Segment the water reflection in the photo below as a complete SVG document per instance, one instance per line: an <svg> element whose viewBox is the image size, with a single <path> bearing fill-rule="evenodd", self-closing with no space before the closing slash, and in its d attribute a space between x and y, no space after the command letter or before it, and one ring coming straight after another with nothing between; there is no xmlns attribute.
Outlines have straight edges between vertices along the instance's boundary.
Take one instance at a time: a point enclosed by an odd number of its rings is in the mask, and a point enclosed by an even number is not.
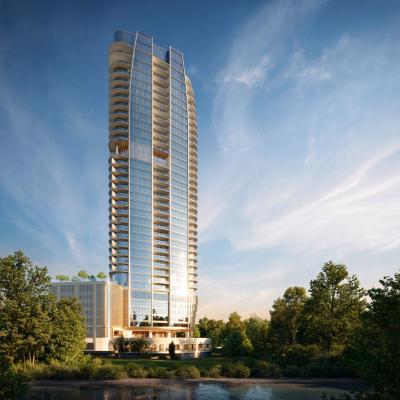
<svg viewBox="0 0 400 400"><path fill-rule="evenodd" d="M294 386L259 384L230 385L215 383L203 383L193 384L176 383L153 386L103 386L94 384L89 386L33 386L23 400L137 400L210 400L208 399L222 400L230 399L239 400L320 400L322 392L333 395L337 395L344 392L340 390L314 387L310 388Z"/></svg>

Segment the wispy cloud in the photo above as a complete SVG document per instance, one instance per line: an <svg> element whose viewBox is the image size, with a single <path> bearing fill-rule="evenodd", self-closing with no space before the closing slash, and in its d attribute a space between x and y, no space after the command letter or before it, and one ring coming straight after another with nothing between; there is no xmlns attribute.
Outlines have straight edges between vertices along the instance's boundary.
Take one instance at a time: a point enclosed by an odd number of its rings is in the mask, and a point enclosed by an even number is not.
<svg viewBox="0 0 400 400"><path fill-rule="evenodd" d="M301 30L315 13L324 7L324 2L276 1L268 4L251 20L239 30L226 65L218 76L218 86L214 109L214 128L219 146L213 163L206 169L200 214L200 236L204 247L216 240L228 241L240 265L232 274L241 269L255 277L254 268L248 260L250 252L264 252L266 258L278 252L285 265L293 265L306 254L316 271L325 257L337 257L349 263L364 254L370 257L387 252L400 251L400 149L399 145L400 123L398 112L400 101L397 94L400 69L399 44L384 32L351 34L342 32L317 50L309 48L309 43L302 40ZM266 260L265 267L267 272L276 267ZM214 264L211 271L219 271ZM370 264L364 259L365 269Z"/></svg>
<svg viewBox="0 0 400 400"><path fill-rule="evenodd" d="M22 232L31 237L32 245L26 246L25 240L14 240L14 245L27 251L37 262L49 264L51 274L67 268L69 272L82 268L107 270L106 245L106 203L99 202L99 188L105 187L106 169L100 172L96 153L85 154L85 148L74 148L73 144L68 144L68 138L76 134L81 136L81 146L86 145L88 141L94 143L96 138L94 130L81 114L74 108L73 104L62 101L62 109L68 113L62 115L58 128L36 114L33 108L21 96L18 101L15 96L11 96L7 83L2 81L2 91L0 95L0 107L7 124L7 134L2 134L0 170L0 185L4 196L8 196L7 209L3 211L9 221Z"/></svg>

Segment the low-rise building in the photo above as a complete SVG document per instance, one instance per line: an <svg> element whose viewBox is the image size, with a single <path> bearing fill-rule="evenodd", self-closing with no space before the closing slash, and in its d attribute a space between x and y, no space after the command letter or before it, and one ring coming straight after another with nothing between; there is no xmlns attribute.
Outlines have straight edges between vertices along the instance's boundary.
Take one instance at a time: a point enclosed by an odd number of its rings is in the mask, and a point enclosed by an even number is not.
<svg viewBox="0 0 400 400"><path fill-rule="evenodd" d="M149 352L168 354L168 347L172 340L175 345L175 350L177 354L196 357L204 353L210 353L212 349L210 338L196 338L190 337L190 331L183 327L171 327L166 330L164 327L133 327L128 324L128 288L114 282L104 281L83 281L81 282L58 282L52 284L51 291L57 299L68 298L76 298L82 306L86 322L87 338L86 336L87 350L98 351L110 351L114 350L116 339L122 336L126 338L144 338L148 343Z"/></svg>

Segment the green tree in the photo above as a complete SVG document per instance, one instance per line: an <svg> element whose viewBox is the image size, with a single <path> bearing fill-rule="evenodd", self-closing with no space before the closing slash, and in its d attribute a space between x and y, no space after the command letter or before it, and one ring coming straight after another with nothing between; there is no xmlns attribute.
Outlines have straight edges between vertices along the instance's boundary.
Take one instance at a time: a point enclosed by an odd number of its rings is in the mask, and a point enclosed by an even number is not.
<svg viewBox="0 0 400 400"><path fill-rule="evenodd" d="M70 363L76 362L81 358L86 346L85 337L86 339L86 328L81 305L75 298L67 298L60 300L53 305L50 316L52 323L51 337L46 347L46 355L47 359L57 360L61 362Z"/></svg>
<svg viewBox="0 0 400 400"><path fill-rule="evenodd" d="M200 337L204 337L211 338L213 347L218 347L222 346L224 337L223 332L224 334L225 325L224 321L220 320L213 320L206 317L200 319L197 325L200 332Z"/></svg>
<svg viewBox="0 0 400 400"><path fill-rule="evenodd" d="M54 296L50 294L50 278L45 267L34 266L31 261L20 251L4 258L0 258L0 351L6 358L7 362L28 361L33 363L39 360L57 359L61 361L72 361L84 350L85 328L80 306L73 300L63 300L57 303Z"/></svg>
<svg viewBox="0 0 400 400"><path fill-rule="evenodd" d="M88 273L84 270L80 270L78 273L78 277L82 279L88 279L89 277Z"/></svg>
<svg viewBox="0 0 400 400"><path fill-rule="evenodd" d="M382 287L370 289L368 293L371 300L362 316L362 323L359 329L355 332L354 338L350 351L350 358L354 367L381 397L388 400L393 399L398 399L400 395L400 370L399 366L400 358L400 273L396 273L393 277L385 277L379 281Z"/></svg>
<svg viewBox="0 0 400 400"><path fill-rule="evenodd" d="M168 347L168 351L171 359L173 359L173 360L177 358L175 351L175 345L173 341L172 340Z"/></svg>
<svg viewBox="0 0 400 400"><path fill-rule="evenodd" d="M285 292L282 298L275 300L270 313L271 317L270 322L270 339L272 344L278 347L280 347L297 344L298 336L302 321L302 314L307 297L305 288L301 287L289 287Z"/></svg>
<svg viewBox="0 0 400 400"><path fill-rule="evenodd" d="M200 338L201 336L200 330L198 326L199 325L195 325L193 331L193 337L196 338Z"/></svg>
<svg viewBox="0 0 400 400"><path fill-rule="evenodd" d="M225 327L227 331L228 334L229 332L229 331L234 329L238 329L242 330L244 327L244 323L241 319L241 316L235 311L229 315L229 317L228 322L227 322Z"/></svg>
<svg viewBox="0 0 400 400"><path fill-rule="evenodd" d="M106 274L103 272L98 272L97 277L96 275L97 279L102 280L106 280L107 278L107 274Z"/></svg>
<svg viewBox="0 0 400 400"><path fill-rule="evenodd" d="M266 354L268 347L268 341L269 323L268 321L257 316L251 316L245 323L245 329L247 337L249 338L253 347L255 353L260 354Z"/></svg>
<svg viewBox="0 0 400 400"><path fill-rule="evenodd" d="M223 353L228 356L232 357L239 356L246 356L253 352L253 347L251 343L244 330L237 328L232 328L225 339L223 349Z"/></svg>
<svg viewBox="0 0 400 400"><path fill-rule="evenodd" d="M57 275L56 274L55 279L61 282L62 281L69 281L70 277L69 279L69 276L65 275Z"/></svg>
<svg viewBox="0 0 400 400"><path fill-rule="evenodd" d="M307 333L311 341L322 345L323 349L329 354L331 354L334 346L343 346L347 345L352 334L360 325L360 317L366 306L365 295L365 291L360 287L360 283L356 276L349 276L346 265L336 264L330 261L325 264L316 279L311 281L309 290L310 296L306 302L304 310L307 323Z"/></svg>
<svg viewBox="0 0 400 400"><path fill-rule="evenodd" d="M34 266L30 260L20 251L0 259L0 350L11 363L17 360L27 360L34 362L43 349L45 343L49 340L51 331L50 321L48 306L53 300L53 296L49 295L50 280L45 267Z"/></svg>

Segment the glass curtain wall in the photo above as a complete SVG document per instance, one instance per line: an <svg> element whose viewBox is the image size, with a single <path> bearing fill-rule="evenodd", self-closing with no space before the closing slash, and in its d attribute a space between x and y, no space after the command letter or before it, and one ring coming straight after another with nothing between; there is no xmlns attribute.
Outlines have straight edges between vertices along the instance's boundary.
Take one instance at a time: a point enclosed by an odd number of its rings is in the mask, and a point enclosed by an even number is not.
<svg viewBox="0 0 400 400"><path fill-rule="evenodd" d="M170 166L171 175L170 194L170 272L170 326L188 326L188 272L187 268L188 262L188 122L184 65L182 53L170 48L170 89L171 125L170 141L171 145Z"/></svg>
<svg viewBox="0 0 400 400"><path fill-rule="evenodd" d="M134 49L131 77L130 107L130 242L129 288L130 292L130 326L146 326L151 324L152 244L152 38L138 32Z"/></svg>

